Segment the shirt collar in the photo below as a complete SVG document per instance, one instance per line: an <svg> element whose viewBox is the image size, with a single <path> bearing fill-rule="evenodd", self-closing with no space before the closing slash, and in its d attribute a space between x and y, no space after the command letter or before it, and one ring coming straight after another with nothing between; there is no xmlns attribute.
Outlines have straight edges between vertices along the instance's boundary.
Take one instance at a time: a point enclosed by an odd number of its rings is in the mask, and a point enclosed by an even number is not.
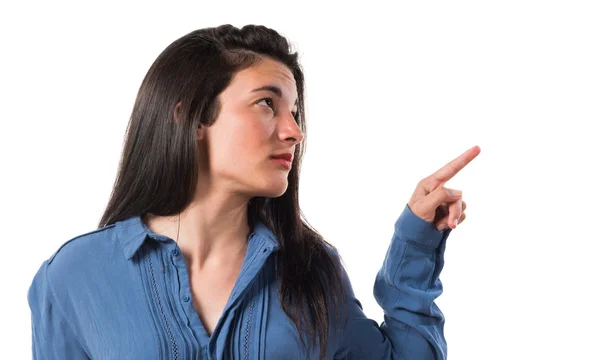
<svg viewBox="0 0 600 360"><path fill-rule="evenodd" d="M146 239L150 239L166 243L173 240L165 236L154 233L142 220L140 216L134 216L124 220L116 222L117 235L122 245L125 257L128 261L135 255ZM260 220L256 220L252 231L249 236L249 239L256 237L270 247L272 251L279 249L279 243L271 230Z"/></svg>

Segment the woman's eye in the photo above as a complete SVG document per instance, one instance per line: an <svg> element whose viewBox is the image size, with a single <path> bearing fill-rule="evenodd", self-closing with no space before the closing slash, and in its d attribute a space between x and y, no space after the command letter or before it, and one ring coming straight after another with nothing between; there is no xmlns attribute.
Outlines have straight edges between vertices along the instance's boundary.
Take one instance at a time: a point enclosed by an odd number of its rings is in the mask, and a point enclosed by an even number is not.
<svg viewBox="0 0 600 360"><path fill-rule="evenodd" d="M259 101L259 103L260 103L264 101L267 103L267 107L268 105L271 109L275 109L273 107L273 100L270 98L264 98Z"/></svg>
<svg viewBox="0 0 600 360"><path fill-rule="evenodd" d="M274 112L275 112L275 108L274 106L273 99L271 98L264 98L258 101L260 102L256 103L258 104L265 102L268 107ZM298 115L297 110L296 112L292 112L292 115L297 122L298 122L297 114Z"/></svg>

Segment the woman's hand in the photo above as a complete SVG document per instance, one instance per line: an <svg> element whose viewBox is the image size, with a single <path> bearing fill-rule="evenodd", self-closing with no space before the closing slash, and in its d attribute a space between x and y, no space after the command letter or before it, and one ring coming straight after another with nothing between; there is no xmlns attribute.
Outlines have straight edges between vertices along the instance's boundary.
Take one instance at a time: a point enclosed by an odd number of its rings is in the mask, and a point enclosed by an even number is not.
<svg viewBox="0 0 600 360"><path fill-rule="evenodd" d="M450 162L436 172L420 181L408 204L413 213L423 219L434 224L438 230L442 230L446 228L454 228L464 220L466 216L464 212L466 208L466 204L462 199L462 191L443 187L446 183L480 153L480 147L474 146L455 159Z"/></svg>

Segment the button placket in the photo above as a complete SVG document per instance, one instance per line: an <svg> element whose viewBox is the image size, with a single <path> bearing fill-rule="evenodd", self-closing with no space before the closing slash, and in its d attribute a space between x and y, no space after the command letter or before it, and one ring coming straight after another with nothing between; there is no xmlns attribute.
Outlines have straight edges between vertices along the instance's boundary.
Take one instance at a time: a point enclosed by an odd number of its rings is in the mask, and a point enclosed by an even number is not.
<svg viewBox="0 0 600 360"><path fill-rule="evenodd" d="M176 249L171 250L171 255L174 266L175 266L179 268L185 268L185 263L182 259L180 250L178 248L174 248ZM190 287L186 284L182 287L180 283L180 290L183 294L181 297L181 301L185 302L186 303L190 302L191 298L191 297L188 292L192 290L188 288Z"/></svg>
<svg viewBox="0 0 600 360"><path fill-rule="evenodd" d="M201 332L198 331L200 324L199 320L194 319L192 312L194 312L190 296L186 303L183 298L185 294L191 295L186 271L182 271L186 267L184 259L180 249L173 242L167 244L162 252L162 257L164 266L170 268L166 275L169 277L165 279L169 286L169 307L174 311L179 325L179 329L183 332L181 336L185 338L186 344L197 344L201 346L206 342L201 339ZM191 350L195 352L200 349L194 345ZM187 359L189 357L183 356Z"/></svg>
<svg viewBox="0 0 600 360"><path fill-rule="evenodd" d="M179 268L185 267L185 262L182 256L181 251L177 248L174 249L170 251L172 264L176 267Z"/></svg>

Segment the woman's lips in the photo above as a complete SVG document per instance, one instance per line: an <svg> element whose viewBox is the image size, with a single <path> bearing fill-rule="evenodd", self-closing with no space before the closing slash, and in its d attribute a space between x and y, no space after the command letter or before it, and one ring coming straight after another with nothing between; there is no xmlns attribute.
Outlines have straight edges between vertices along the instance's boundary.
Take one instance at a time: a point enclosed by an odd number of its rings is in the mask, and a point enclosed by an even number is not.
<svg viewBox="0 0 600 360"><path fill-rule="evenodd" d="M290 168L291 170L291 161L289 161L283 158L278 158L272 157L272 160L278 163L282 166L289 170Z"/></svg>
<svg viewBox="0 0 600 360"><path fill-rule="evenodd" d="M282 166L289 170L290 168L291 170L291 166L293 159L293 154L290 152L284 152L279 154L273 155L272 154L271 159L277 162Z"/></svg>
<svg viewBox="0 0 600 360"><path fill-rule="evenodd" d="M293 156L292 153L280 153L282 154L273 155L270 157L278 159L282 159L286 160L290 162L293 160Z"/></svg>

